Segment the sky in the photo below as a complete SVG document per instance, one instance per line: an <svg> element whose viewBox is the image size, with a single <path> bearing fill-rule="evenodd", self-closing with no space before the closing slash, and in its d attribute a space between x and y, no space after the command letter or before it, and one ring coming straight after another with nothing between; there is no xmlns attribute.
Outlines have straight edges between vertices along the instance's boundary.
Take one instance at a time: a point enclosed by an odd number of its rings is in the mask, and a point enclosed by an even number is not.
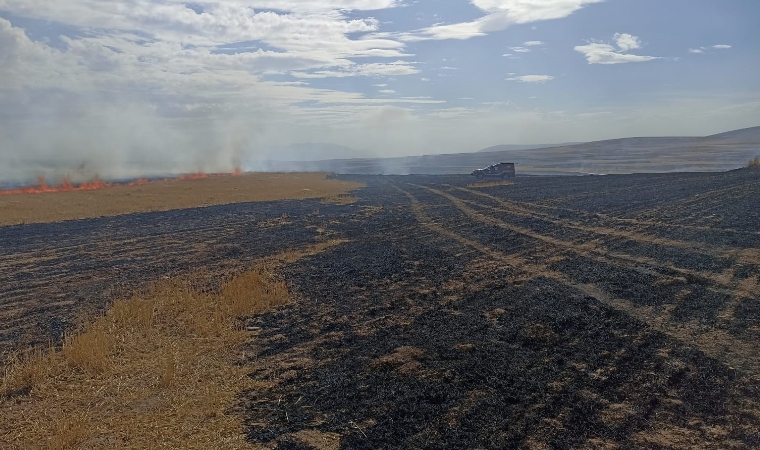
<svg viewBox="0 0 760 450"><path fill-rule="evenodd" d="M267 159L394 156L467 152L498 144L539 144L586 141L635 136L703 135L760 125L760 26L760 2L749 0L253 0L183 2L173 0L0 0L0 182L20 182L40 175L77 178L138 176L195 171L226 171ZM298 143L330 144L349 148L301 145L295 155L281 147Z"/></svg>

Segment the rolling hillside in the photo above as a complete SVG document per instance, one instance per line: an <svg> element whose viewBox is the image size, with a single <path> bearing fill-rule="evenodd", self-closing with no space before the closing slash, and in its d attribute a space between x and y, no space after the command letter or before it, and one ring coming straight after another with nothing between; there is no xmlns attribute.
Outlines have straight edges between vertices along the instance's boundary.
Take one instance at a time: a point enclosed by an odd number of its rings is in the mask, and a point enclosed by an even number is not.
<svg viewBox="0 0 760 450"><path fill-rule="evenodd" d="M638 137L607 140L547 148L511 150L388 158L373 158L339 159L304 162L266 162L266 169L277 171L327 171L339 173L374 174L461 174L497 162L517 162L519 173L540 175L555 174L600 174L652 172L701 171L721 171L734 169L746 165L748 160L760 154L760 126L703 137Z"/></svg>

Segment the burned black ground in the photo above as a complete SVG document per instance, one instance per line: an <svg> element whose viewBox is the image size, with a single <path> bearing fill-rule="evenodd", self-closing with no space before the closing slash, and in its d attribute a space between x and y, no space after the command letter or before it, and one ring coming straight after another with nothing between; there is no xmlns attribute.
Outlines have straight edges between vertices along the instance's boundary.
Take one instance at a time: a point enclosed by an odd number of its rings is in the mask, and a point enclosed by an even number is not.
<svg viewBox="0 0 760 450"><path fill-rule="evenodd" d="M270 387L246 393L242 405L248 418L250 441L275 448L311 448L291 437L305 428L342 435L341 448L751 448L760 445L758 430L758 354L754 346L759 324L747 309L758 303L757 260L739 250L758 248L758 225L740 217L756 214L752 206L760 194L757 173L728 174L526 179L509 186L478 190L508 204L460 190L469 180L457 177L370 177L359 206L384 208L366 221L342 223L336 230L352 242L287 269L286 277L299 298L294 305L250 321L262 330L250 344L252 377ZM726 202L715 190L734 192L734 201ZM443 196L441 192L465 201L465 208ZM625 237L610 235L609 229L630 233ZM749 278L746 291L736 288ZM651 212L658 208L668 221ZM567 191L567 202L557 197Z"/></svg>
<svg viewBox="0 0 760 450"><path fill-rule="evenodd" d="M320 204L318 200L253 203L129 215L46 224L0 227L0 354L58 341L63 335L102 311L116 298L127 296L150 283L171 276L203 271L209 277L228 277L258 259L288 248L302 247L315 240L329 219L320 209L340 213L345 207Z"/></svg>
<svg viewBox="0 0 760 450"><path fill-rule="evenodd" d="M342 238L349 242L284 268L283 275L295 300L289 306L247 320L253 331L242 360L258 387L242 394L236 410L245 418L247 439L257 446L285 449L313 447L298 436L304 430L340 436L340 448L751 448L760 446L760 241L760 172L743 170L718 174L673 174L590 177L518 178L513 186L467 188L472 179L456 176L360 177L369 186L356 193L360 200L352 205L322 205L316 201L246 204L45 225L0 228L4 281L0 286L0 311L5 319L0 340L5 350L58 338L76 318L103 309L111 299L162 277L201 269L225 277L265 256L320 240Z"/></svg>

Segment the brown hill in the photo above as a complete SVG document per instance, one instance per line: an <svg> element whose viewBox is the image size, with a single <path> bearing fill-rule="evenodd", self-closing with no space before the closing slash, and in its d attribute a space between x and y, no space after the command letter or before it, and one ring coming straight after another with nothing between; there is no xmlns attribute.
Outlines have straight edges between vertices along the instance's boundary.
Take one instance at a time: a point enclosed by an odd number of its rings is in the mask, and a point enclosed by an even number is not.
<svg viewBox="0 0 760 450"><path fill-rule="evenodd" d="M284 163L270 162L267 166L269 170L294 171L329 171L339 173L378 174L446 174L469 173L474 169L483 167L496 162L514 162L518 164L518 173L542 175L555 174L602 174L648 172L703 171L725 171L745 166L750 159L760 154L760 126L703 137L636 137L607 140L547 148L417 156L410 157L350 159Z"/></svg>

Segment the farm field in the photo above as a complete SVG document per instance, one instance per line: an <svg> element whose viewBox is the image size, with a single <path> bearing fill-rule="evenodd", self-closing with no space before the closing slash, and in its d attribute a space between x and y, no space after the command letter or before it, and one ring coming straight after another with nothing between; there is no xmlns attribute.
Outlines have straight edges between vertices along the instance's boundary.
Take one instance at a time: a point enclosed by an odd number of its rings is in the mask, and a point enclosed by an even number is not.
<svg viewBox="0 0 760 450"><path fill-rule="evenodd" d="M708 173L516 178L515 183L476 188L467 176L356 176L343 178L367 186L353 192L356 202L340 205L313 199L234 204L55 223L0 227L0 248L4 282L0 283L0 348L5 352L62 340L64 332L97 315L113 301L162 278L202 271L212 279L227 279L271 255L326 242L332 243L278 268L292 299L287 305L245 319L249 337L238 347L238 364L254 384L238 393L231 410L242 419L244 436L252 448L302 449L307 448L755 448L760 446L760 346L760 171L747 169L723 173Z"/></svg>
<svg viewBox="0 0 760 450"><path fill-rule="evenodd" d="M33 223L44 223L146 212L229 204L233 203L271 201L275 200L317 198L337 196L358 185L327 179L324 173L243 173L238 174L195 174L186 179L181 178L148 181L140 180L136 182L112 185L102 189L64 191L37 195L7 195L8 190L0 190L0 226Z"/></svg>

